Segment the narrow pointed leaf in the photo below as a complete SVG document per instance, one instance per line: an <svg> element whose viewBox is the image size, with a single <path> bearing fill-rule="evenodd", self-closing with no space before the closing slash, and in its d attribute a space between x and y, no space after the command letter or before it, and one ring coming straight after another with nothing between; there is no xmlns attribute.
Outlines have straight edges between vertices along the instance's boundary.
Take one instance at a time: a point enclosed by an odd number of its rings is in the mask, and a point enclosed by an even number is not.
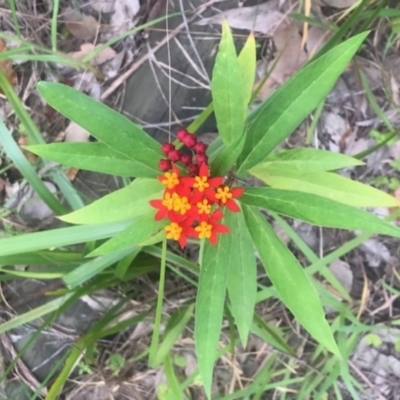
<svg viewBox="0 0 400 400"><path fill-rule="evenodd" d="M63 280L68 287L72 288L81 285L90 279L94 277L107 268L112 265L119 261L129 254L135 250L134 248L126 248L110 254L103 255L88 261L64 276Z"/></svg>
<svg viewBox="0 0 400 400"><path fill-rule="evenodd" d="M312 172L294 169L290 166L272 163L262 166L264 167L256 166L251 170L251 174L262 180L270 186L277 189L294 190L312 194L328 198L355 207L399 207L400 203L396 198L380 190L331 172Z"/></svg>
<svg viewBox="0 0 400 400"><path fill-rule="evenodd" d="M232 234L222 234L216 246L211 245L208 241L204 243L202 262L200 268L199 284L196 301L195 320L195 339L199 370L203 383L206 394L210 399L214 364L217 358L218 346L222 324L225 295L227 284L227 269L226 260L229 259L232 248L231 243Z"/></svg>
<svg viewBox="0 0 400 400"><path fill-rule="evenodd" d="M218 130L220 136L225 145L229 145L238 141L242 134L247 112L247 100L243 98L242 74L240 68L231 31L225 20L222 25L222 36L212 75L212 79L211 86L214 111L216 117Z"/></svg>
<svg viewBox="0 0 400 400"><path fill-rule="evenodd" d="M245 221L242 212L236 213L227 212L225 218L226 224L230 227L232 236L232 242L234 246L234 250L230 253L230 257L226 261L226 267L228 270L228 285L227 285L229 297L231 304L231 311L238 329L242 344L246 346L248 335L253 322L253 314L256 301L257 289L257 270L255 258L254 248L251 237L247 229Z"/></svg>
<svg viewBox="0 0 400 400"><path fill-rule="evenodd" d="M313 224L326 227L338 228L354 230L360 230L400 237L400 230L394 226L365 211L322 197L302 192L268 188L248 188L240 199L240 203L259 207L268 210Z"/></svg>
<svg viewBox="0 0 400 400"><path fill-rule="evenodd" d="M238 57L239 66L242 77L242 93L243 99L246 105L249 105L252 95L253 89L256 73L256 47L255 38L253 32L248 36L247 40Z"/></svg>
<svg viewBox="0 0 400 400"><path fill-rule="evenodd" d="M275 165L286 165L299 170L312 172L319 171L327 171L336 170L348 167L364 165L363 162L355 158L339 153L324 150L309 148L296 148L298 149L286 150L269 155L265 161L253 167L250 171L257 170L262 171L265 165L272 163Z"/></svg>
<svg viewBox="0 0 400 400"><path fill-rule="evenodd" d="M214 176L222 176L228 173L232 168L240 154L243 148L245 141L245 136L243 133L238 142L227 146L223 145L212 159L211 162L211 166L212 172Z"/></svg>
<svg viewBox="0 0 400 400"><path fill-rule="evenodd" d="M126 228L132 223L132 220L124 220L124 221L109 223L94 225L70 227L32 233L1 239L0 257L18 254L28 252L66 246L109 238Z"/></svg>
<svg viewBox="0 0 400 400"><path fill-rule="evenodd" d="M39 156L59 163L64 165L95 172L127 177L145 177L154 178L159 172L157 165L149 165L140 161L133 160L120 152L115 151L105 144L100 142L92 143L83 143L77 142L75 143L55 143L44 145L37 145L25 146L26 149Z"/></svg>
<svg viewBox="0 0 400 400"><path fill-rule="evenodd" d="M65 85L59 83L39 82L37 88L40 94L48 103L52 107L69 119L75 122L86 130L93 136L108 146L113 150L121 153L130 159L148 166L153 169L157 168L157 164L162 156L161 150L159 144L142 130L138 125L134 124L127 118L103 104L93 99L77 90Z"/></svg>
<svg viewBox="0 0 400 400"><path fill-rule="evenodd" d="M250 125L248 130L246 143L242 155L239 160L239 173L244 173L260 162L280 143L289 136L307 115L317 107L333 87L337 79L350 61L368 33L362 33L351 38L326 53L316 60L309 63L283 85L257 109L249 117L248 121Z"/></svg>
<svg viewBox="0 0 400 400"><path fill-rule="evenodd" d="M7 155L13 162L18 169L36 192L55 214L62 214L67 211L65 208L51 192L38 175L17 144L2 120L0 118L0 149L4 149L6 151Z"/></svg>
<svg viewBox="0 0 400 400"><path fill-rule="evenodd" d="M312 282L294 256L281 241L271 227L265 220L258 210L244 205L243 210L247 225L267 274L279 294L280 298L304 328L320 343L337 356L341 357L340 352L337 346L330 327L325 318L324 312L317 292Z"/></svg>
<svg viewBox="0 0 400 400"><path fill-rule="evenodd" d="M87 257L92 257L111 253L138 245L142 242L149 239L161 230L166 225L166 221L154 221L154 213L153 211L148 214L140 216L127 228L119 233L102 245L88 255Z"/></svg>
<svg viewBox="0 0 400 400"><path fill-rule="evenodd" d="M75 224L96 224L130 219L156 210L149 205L149 200L157 198L162 198L163 188L162 184L156 179L138 178L126 187L111 193L83 208L68 214L60 217L63 221Z"/></svg>

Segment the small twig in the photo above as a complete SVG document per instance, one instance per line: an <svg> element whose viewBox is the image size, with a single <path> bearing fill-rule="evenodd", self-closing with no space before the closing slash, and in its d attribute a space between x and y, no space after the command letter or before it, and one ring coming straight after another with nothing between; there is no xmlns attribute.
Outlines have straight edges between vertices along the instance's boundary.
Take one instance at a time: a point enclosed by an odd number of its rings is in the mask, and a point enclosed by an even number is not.
<svg viewBox="0 0 400 400"><path fill-rule="evenodd" d="M148 61L151 55L147 53L138 61L133 63L133 65L116 80L113 83L106 91L102 94L100 99L103 101L109 97L113 93L141 66L147 61ZM180 25L171 32L163 39L152 49L154 54L164 46L169 40L177 35L185 27L185 23L181 23ZM199 15L206 9L212 5L221 1L222 0L213 0L206 3L199 8L193 15L189 20L190 23L193 20Z"/></svg>

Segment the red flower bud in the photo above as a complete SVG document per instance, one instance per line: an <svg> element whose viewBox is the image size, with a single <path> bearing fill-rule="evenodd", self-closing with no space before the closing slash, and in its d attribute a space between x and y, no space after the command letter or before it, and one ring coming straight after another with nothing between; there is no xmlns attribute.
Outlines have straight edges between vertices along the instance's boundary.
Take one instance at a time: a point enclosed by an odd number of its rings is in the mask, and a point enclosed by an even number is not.
<svg viewBox="0 0 400 400"><path fill-rule="evenodd" d="M194 147L194 151L198 154L205 154L206 151L208 147L208 145L204 143L199 141Z"/></svg>
<svg viewBox="0 0 400 400"><path fill-rule="evenodd" d="M206 164L207 166L208 161L208 157L204 154L197 154L196 157L196 161L197 165L201 166L202 164Z"/></svg>
<svg viewBox="0 0 400 400"><path fill-rule="evenodd" d="M175 146L171 143L165 142L167 143L162 144L161 149L163 153L167 156L168 156L169 152L170 152L175 149Z"/></svg>
<svg viewBox="0 0 400 400"><path fill-rule="evenodd" d="M195 146L197 142L197 140L196 136L192 134L188 134L187 136L183 138L182 142L189 148L191 148Z"/></svg>
<svg viewBox="0 0 400 400"><path fill-rule="evenodd" d="M190 164L188 167L188 171L189 175L198 175L199 173L199 166L196 164Z"/></svg>
<svg viewBox="0 0 400 400"><path fill-rule="evenodd" d="M184 138L189 135L190 135L188 131L185 129L180 129L179 131L178 129L177 135L177 139L181 142L183 142Z"/></svg>
<svg viewBox="0 0 400 400"><path fill-rule="evenodd" d="M185 166L189 166L192 162L192 156L187 154L181 154L181 156L180 160Z"/></svg>
<svg viewBox="0 0 400 400"><path fill-rule="evenodd" d="M162 172L166 172L172 169L172 164L170 160L165 159L161 159L158 165L159 168Z"/></svg>
<svg viewBox="0 0 400 400"><path fill-rule="evenodd" d="M172 150L168 153L168 157L172 162L176 162L180 161L181 156L181 152L175 149L173 150Z"/></svg>

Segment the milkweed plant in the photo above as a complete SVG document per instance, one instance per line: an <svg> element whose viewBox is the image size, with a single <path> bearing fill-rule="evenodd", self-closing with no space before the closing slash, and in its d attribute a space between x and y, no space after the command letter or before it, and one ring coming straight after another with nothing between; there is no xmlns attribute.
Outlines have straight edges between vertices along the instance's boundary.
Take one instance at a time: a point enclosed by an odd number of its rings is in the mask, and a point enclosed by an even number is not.
<svg viewBox="0 0 400 400"><path fill-rule="evenodd" d="M58 83L40 82L36 89L50 106L88 131L98 141L85 143L58 143L26 146L27 150L41 157L64 165L133 179L124 187L84 207L59 217L63 222L81 226L81 234L73 237L69 244L103 239L86 257L105 259L95 271L91 270L90 263L82 265L64 278L68 286L81 285L83 280L76 281L77 271L84 271L87 280L103 269L147 246L161 243L161 273L166 267L167 242L176 242L176 247L199 246L199 276L195 309L195 341L199 372L206 392L210 398L214 363L218 357L220 337L225 306L229 310L237 329L241 344L245 345L252 327L257 294L257 263L262 263L276 295L304 328L323 348L340 358L340 351L335 341L335 330L327 322L315 283L271 227L265 214L282 215L320 226L373 232L400 237L400 229L362 209L368 207L396 207L400 204L394 197L333 172L341 168L363 165L361 161L345 155L309 148L281 151L274 151L325 98L368 34L360 34L317 56L256 108L249 112L249 105L252 100L256 61L255 37L251 34L238 55L229 26L224 23L218 52L213 70L211 86L212 102L205 112L214 112L217 124L218 138L208 146L194 134L206 117L204 113L191 125L172 132L175 140L160 144L135 124L115 111L72 88ZM160 285L153 338L153 343L158 343L164 280ZM149 365L157 365L157 347L151 347ZM246 184L250 175L263 185ZM93 228L84 239L85 226ZM50 248L53 244L48 242L41 248ZM7 239L2 239L0 245L7 246Z"/></svg>

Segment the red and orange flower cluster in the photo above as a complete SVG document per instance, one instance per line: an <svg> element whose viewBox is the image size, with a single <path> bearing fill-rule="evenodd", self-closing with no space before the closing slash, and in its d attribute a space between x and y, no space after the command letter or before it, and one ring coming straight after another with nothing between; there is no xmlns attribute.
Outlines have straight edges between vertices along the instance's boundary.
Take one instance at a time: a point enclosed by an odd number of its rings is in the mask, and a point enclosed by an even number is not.
<svg viewBox="0 0 400 400"><path fill-rule="evenodd" d="M159 168L164 174L158 178L165 187L163 198L150 201L151 206L157 209L155 216L156 221L166 218L171 222L165 227L167 239L173 239L179 242L182 248L186 245L188 238L209 239L214 246L217 242L218 234L229 232L229 228L219 222L224 216L222 210L224 206L233 212L241 211L234 199L242 195L244 189L239 187L231 188L223 184L224 177L211 177L206 153L207 145L183 128L177 134L177 139L189 149L188 153L177 150L172 143L163 143L162 150L167 158L159 161Z"/></svg>

